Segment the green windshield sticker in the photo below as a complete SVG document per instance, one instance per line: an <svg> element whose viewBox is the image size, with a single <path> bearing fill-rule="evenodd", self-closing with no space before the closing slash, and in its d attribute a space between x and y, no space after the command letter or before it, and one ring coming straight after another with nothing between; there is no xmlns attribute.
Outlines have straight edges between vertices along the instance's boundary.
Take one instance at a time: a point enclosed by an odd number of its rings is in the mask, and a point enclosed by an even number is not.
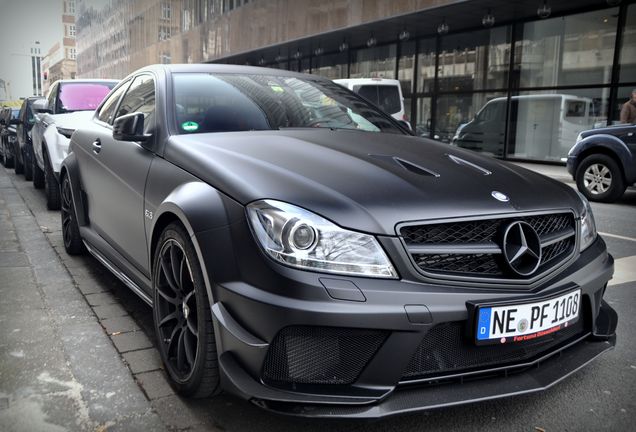
<svg viewBox="0 0 636 432"><path fill-rule="evenodd" d="M270 85L270 88L276 93L283 93L284 91L284 90L281 86L277 85Z"/></svg>
<svg viewBox="0 0 636 432"><path fill-rule="evenodd" d="M198 130L199 126L199 124L195 122L191 121L183 122L181 126L184 131L191 132Z"/></svg>

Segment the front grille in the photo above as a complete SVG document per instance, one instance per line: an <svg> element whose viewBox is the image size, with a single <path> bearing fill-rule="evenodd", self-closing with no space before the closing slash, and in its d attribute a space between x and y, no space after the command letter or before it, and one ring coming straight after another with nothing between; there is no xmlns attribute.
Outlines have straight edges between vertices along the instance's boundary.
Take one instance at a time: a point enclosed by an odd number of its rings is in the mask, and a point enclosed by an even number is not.
<svg viewBox="0 0 636 432"><path fill-rule="evenodd" d="M417 265L421 268L435 271L455 273L473 273L489 275L498 275L502 274L500 266L497 263L493 255L485 254L412 254Z"/></svg>
<svg viewBox="0 0 636 432"><path fill-rule="evenodd" d="M294 384L344 385L353 383L380 347L388 335L386 331L340 328L303 326L290 326L280 331L274 339L267 353L262 372L263 381L276 386Z"/></svg>
<svg viewBox="0 0 636 432"><path fill-rule="evenodd" d="M494 279L521 279L525 278L512 271L505 261L502 253L503 233L507 226L515 221L522 221L531 225L539 236L542 244L542 255L539 267L530 277L547 271L568 259L574 252L576 241L576 222L572 212L540 215L454 222L410 225L401 227L399 232L417 268L425 273L443 277L470 276Z"/></svg>
<svg viewBox="0 0 636 432"><path fill-rule="evenodd" d="M582 315L576 323L556 333L535 341L516 344L503 344L478 346L466 338L465 322L453 322L441 324L434 327L428 332L416 350L403 374L403 380L421 379L486 368L486 367L505 366L532 360L557 348L578 337L583 335L587 326L585 319Z"/></svg>

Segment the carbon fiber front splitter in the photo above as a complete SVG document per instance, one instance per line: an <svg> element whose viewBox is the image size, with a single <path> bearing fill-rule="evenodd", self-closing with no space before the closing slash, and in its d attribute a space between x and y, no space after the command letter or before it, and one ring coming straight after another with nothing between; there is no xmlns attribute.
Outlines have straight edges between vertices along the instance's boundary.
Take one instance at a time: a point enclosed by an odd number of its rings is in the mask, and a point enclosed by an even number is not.
<svg viewBox="0 0 636 432"><path fill-rule="evenodd" d="M443 385L409 386L401 385L383 399L372 404L358 405L301 404L290 402L283 402L254 398L252 402L267 410L287 415L324 418L349 418L370 419L386 417L394 415L441 408L537 392L548 389L576 372L605 352L614 348L616 335L604 341L593 340L589 338L574 345L522 372Z"/></svg>

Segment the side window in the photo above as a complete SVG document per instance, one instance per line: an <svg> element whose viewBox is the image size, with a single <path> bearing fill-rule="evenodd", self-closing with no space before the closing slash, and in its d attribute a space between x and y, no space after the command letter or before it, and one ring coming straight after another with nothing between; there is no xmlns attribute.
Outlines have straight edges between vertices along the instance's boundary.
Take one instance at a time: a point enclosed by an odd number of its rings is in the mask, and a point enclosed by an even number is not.
<svg viewBox="0 0 636 432"><path fill-rule="evenodd" d="M148 133L154 126L155 118L155 90L154 81L152 77L148 75L143 75L135 78L129 88L121 102L117 111L116 118L129 113L140 112L144 114L144 132Z"/></svg>
<svg viewBox="0 0 636 432"><path fill-rule="evenodd" d="M106 123L110 124L114 121L115 117L115 110L120 99L122 95L127 89L130 82L127 82L122 85L109 96L102 105L98 115L99 120Z"/></svg>
<svg viewBox="0 0 636 432"><path fill-rule="evenodd" d="M48 108L54 113L56 113L55 106L57 92L59 85L54 85L50 90L47 99Z"/></svg>

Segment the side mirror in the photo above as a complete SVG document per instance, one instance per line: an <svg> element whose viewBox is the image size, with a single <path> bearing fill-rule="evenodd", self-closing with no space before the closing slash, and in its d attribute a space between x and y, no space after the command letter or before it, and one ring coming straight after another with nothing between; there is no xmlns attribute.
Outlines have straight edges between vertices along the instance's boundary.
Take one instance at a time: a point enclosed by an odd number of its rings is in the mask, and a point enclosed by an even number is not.
<svg viewBox="0 0 636 432"><path fill-rule="evenodd" d="M48 106L48 101L45 99L39 99L35 101L34 100L32 107L34 112L39 113L52 113Z"/></svg>
<svg viewBox="0 0 636 432"><path fill-rule="evenodd" d="M10 124L12 124L16 125L21 124L21 120L18 118L12 118L9 123Z"/></svg>
<svg viewBox="0 0 636 432"><path fill-rule="evenodd" d="M134 112L116 118L113 124L113 139L122 141L146 142L151 136L144 133L144 114L139 112Z"/></svg>

